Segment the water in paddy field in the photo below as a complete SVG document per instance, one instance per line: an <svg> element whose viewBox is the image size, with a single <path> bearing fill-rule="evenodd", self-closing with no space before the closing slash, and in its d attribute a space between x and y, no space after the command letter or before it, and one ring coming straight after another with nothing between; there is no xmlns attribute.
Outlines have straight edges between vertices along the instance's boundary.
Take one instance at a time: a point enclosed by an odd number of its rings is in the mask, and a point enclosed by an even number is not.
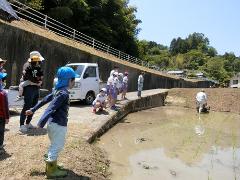
<svg viewBox="0 0 240 180"><path fill-rule="evenodd" d="M97 145L102 148L108 153L111 164L110 170L112 173L111 180L169 180L173 179L186 180L240 180L240 115L229 113L211 112L208 114L202 114L199 116L194 110L177 107L169 107L165 106L131 114L101 137Z"/></svg>

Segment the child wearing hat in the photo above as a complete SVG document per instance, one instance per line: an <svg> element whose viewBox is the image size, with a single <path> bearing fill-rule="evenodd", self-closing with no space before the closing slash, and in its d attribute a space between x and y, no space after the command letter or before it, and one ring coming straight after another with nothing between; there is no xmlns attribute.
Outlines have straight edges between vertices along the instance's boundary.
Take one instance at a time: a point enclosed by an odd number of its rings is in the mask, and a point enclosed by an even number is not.
<svg viewBox="0 0 240 180"><path fill-rule="evenodd" d="M3 67L6 62L7 61L0 58L0 73L5 73L6 71Z"/></svg>
<svg viewBox="0 0 240 180"><path fill-rule="evenodd" d="M4 141L5 124L8 124L9 120L9 113L8 100L6 91L3 89L4 87L3 83L6 78L7 74L5 73L0 72L0 154L4 153L5 152L3 143Z"/></svg>
<svg viewBox="0 0 240 180"><path fill-rule="evenodd" d="M96 112L99 107L99 111L102 111L104 107L106 110L107 100L107 96L106 94L107 90L106 88L102 88L96 98L93 102L93 108L92 112L95 113L96 113Z"/></svg>
<svg viewBox="0 0 240 180"><path fill-rule="evenodd" d="M117 83L118 94L122 93L123 79L124 76L123 73L118 73L118 85Z"/></svg>
<svg viewBox="0 0 240 180"><path fill-rule="evenodd" d="M115 104L117 100L118 90L117 86L119 82L118 77L118 72L114 72L113 75L113 81L111 86L110 87L110 91L109 89L110 93L111 99L110 105L112 110L117 110L117 108Z"/></svg>
<svg viewBox="0 0 240 180"><path fill-rule="evenodd" d="M125 72L124 75L123 79L122 92L122 100L125 99L126 99L126 95L128 87L128 72Z"/></svg>
<svg viewBox="0 0 240 180"><path fill-rule="evenodd" d="M115 66L114 67L113 69L110 73L110 77L114 75L113 74L116 72L117 74L119 71L119 67Z"/></svg>
<svg viewBox="0 0 240 180"><path fill-rule="evenodd" d="M138 86L138 90L137 94L138 98L141 98L141 93L143 89L144 78L145 72L141 72L138 78L138 84L137 82Z"/></svg>
<svg viewBox="0 0 240 180"><path fill-rule="evenodd" d="M65 177L68 173L57 166L57 161L58 155L63 148L65 143L65 138L67 130L68 117L69 103L70 105L69 94L68 88L69 89L73 88L75 83L75 78L77 76L72 68L68 67L62 67L57 71L57 76L58 80L56 84L55 89L51 94L47 96L40 102L35 106L29 110L26 111L26 115L31 115L38 109L50 101L49 105L40 119L37 124L38 128L43 128L48 121L47 130L50 141L50 144L47 155L45 160L46 162L46 172L47 178L56 178Z"/></svg>

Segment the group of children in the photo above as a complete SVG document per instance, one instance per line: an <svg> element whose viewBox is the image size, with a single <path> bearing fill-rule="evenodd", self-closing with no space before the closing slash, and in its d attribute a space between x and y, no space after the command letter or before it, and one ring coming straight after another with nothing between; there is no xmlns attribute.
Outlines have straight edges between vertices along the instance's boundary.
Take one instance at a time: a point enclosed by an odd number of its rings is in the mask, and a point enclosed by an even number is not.
<svg viewBox="0 0 240 180"><path fill-rule="evenodd" d="M110 107L113 110L117 110L117 106L115 105L116 103L118 94L122 93L121 99L123 100L126 99L126 95L128 87L128 72L123 73L119 73L119 68L115 66L113 70L110 73L110 75L108 79L106 88L102 88L93 103L93 113L96 113L97 109L101 110L99 111L103 110L104 107L105 109L108 103Z"/></svg>

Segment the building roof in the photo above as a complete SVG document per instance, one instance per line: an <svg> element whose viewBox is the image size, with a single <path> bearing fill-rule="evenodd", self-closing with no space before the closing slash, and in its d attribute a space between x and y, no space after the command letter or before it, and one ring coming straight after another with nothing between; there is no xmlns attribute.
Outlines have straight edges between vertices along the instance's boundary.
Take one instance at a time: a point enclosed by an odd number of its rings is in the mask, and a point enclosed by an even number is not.
<svg viewBox="0 0 240 180"><path fill-rule="evenodd" d="M184 74L185 72L186 71L179 70L177 71L169 71L166 73L171 74Z"/></svg>

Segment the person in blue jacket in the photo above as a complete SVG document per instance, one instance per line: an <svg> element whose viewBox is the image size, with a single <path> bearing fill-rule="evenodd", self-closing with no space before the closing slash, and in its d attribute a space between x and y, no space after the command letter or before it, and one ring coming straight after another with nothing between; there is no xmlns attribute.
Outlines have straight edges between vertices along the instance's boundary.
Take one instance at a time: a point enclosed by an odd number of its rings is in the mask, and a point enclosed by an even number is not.
<svg viewBox="0 0 240 180"><path fill-rule="evenodd" d="M55 89L52 93L47 96L40 102L35 106L29 110L26 111L26 115L31 115L38 109L50 101L49 105L40 119L37 124L38 128L43 128L48 121L47 130L50 141L50 144L47 156L45 160L46 162L46 172L47 178L56 178L63 177L67 176L67 172L57 166L57 160L59 152L63 149L65 143L65 139L67 130L69 104L69 93L68 89L72 89L75 83L75 77L79 76L76 75L73 69L69 67L62 67L58 69L57 76L58 80L56 84Z"/></svg>

